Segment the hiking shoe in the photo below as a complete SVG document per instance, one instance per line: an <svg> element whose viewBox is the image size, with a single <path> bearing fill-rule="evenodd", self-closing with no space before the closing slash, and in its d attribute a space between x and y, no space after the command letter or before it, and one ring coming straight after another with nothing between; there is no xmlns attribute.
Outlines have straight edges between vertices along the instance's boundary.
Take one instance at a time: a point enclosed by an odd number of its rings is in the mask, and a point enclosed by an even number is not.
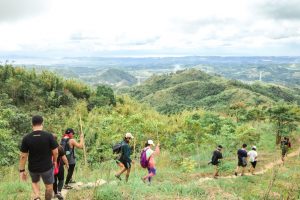
<svg viewBox="0 0 300 200"><path fill-rule="evenodd" d="M60 200L63 200L64 199L61 193L57 193L59 194L56 194L56 198Z"/></svg>
<svg viewBox="0 0 300 200"><path fill-rule="evenodd" d="M121 181L122 180L120 176L119 174L119 176L117 175L114 176Z"/></svg>
<svg viewBox="0 0 300 200"><path fill-rule="evenodd" d="M238 175L236 171L234 174L236 177Z"/></svg>
<svg viewBox="0 0 300 200"><path fill-rule="evenodd" d="M70 189L73 189L73 187L69 185L64 185L64 189L68 189L66 190Z"/></svg>
<svg viewBox="0 0 300 200"><path fill-rule="evenodd" d="M70 183L76 183L76 181L71 179L69 182Z"/></svg>

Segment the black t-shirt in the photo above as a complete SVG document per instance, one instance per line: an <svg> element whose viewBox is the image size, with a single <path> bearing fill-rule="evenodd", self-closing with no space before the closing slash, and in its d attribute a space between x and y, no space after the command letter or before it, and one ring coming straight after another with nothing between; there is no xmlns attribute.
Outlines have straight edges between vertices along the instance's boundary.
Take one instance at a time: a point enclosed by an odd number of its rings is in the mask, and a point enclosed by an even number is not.
<svg viewBox="0 0 300 200"><path fill-rule="evenodd" d="M213 152L212 160L212 164L215 165L219 163L219 159L220 159L224 158L222 157L222 153L220 151L216 150Z"/></svg>
<svg viewBox="0 0 300 200"><path fill-rule="evenodd" d="M237 151L238 159L240 159L241 161L242 157L247 157L248 155L247 156L247 151L243 149L240 149Z"/></svg>
<svg viewBox="0 0 300 200"><path fill-rule="evenodd" d="M28 163L29 161L28 167L30 172L43 172L47 171L53 167L52 158L52 150L53 150L58 147L58 144L54 138L52 134L49 133L44 131L32 131L34 132L28 134L23 138L20 151L24 153L29 153Z"/></svg>

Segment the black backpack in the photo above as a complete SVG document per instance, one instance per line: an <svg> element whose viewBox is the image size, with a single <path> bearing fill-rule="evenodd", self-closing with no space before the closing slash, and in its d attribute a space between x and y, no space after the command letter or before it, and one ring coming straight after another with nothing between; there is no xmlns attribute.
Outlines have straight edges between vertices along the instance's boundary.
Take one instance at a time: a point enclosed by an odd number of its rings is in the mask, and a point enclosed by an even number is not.
<svg viewBox="0 0 300 200"><path fill-rule="evenodd" d="M63 150L64 150L67 157L71 154L69 143L70 138L62 138L61 141L60 145L62 146Z"/></svg>
<svg viewBox="0 0 300 200"><path fill-rule="evenodd" d="M120 142L116 144L112 147L113 154L117 154L121 153L122 145L123 145L122 142Z"/></svg>

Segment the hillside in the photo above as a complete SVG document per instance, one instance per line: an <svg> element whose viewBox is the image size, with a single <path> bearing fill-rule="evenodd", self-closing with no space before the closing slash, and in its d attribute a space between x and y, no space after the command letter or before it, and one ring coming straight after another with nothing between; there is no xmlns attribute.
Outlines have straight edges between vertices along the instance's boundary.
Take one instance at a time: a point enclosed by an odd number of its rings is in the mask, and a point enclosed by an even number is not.
<svg viewBox="0 0 300 200"><path fill-rule="evenodd" d="M110 85L118 87L131 86L137 83L137 78L126 72L118 69L107 69L107 70L97 77L99 81L99 82Z"/></svg>
<svg viewBox="0 0 300 200"><path fill-rule="evenodd" d="M228 80L219 76L210 75L196 69L189 69L187 70L177 71L176 73L172 73L159 76L153 76L142 84L129 90L128 93L140 101L148 103L162 113L176 113L186 109L203 108L213 110L226 110L231 105L241 102L247 106L258 106L269 105L275 102L284 101L291 103L295 102L300 105L300 91L295 89L286 88L286 87L268 84L264 84L259 82L252 84L248 84L233 80Z"/></svg>

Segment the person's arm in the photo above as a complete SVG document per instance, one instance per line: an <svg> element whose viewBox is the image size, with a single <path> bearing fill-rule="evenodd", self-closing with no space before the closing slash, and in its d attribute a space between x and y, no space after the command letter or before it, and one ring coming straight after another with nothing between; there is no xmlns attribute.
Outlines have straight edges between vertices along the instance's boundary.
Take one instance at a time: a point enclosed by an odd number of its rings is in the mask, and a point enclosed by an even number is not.
<svg viewBox="0 0 300 200"><path fill-rule="evenodd" d="M58 153L58 148L56 148L52 150L53 162L55 167L57 167L57 163Z"/></svg>
<svg viewBox="0 0 300 200"><path fill-rule="evenodd" d="M159 143L158 143L155 149L155 150L152 155L155 156L159 155L160 153L160 147L159 149L160 145Z"/></svg>
<svg viewBox="0 0 300 200"><path fill-rule="evenodd" d="M74 147L76 147L82 149L84 144L84 139L83 134L80 134L80 141L78 144L74 139L70 139L71 148Z"/></svg>
<svg viewBox="0 0 300 200"><path fill-rule="evenodd" d="M62 159L67 168L69 168L69 164L66 156L65 154L63 157L62 155Z"/></svg>
<svg viewBox="0 0 300 200"><path fill-rule="evenodd" d="M21 181L26 181L27 177L25 170L25 168L26 162L28 158L28 153L21 152L20 155L19 167L20 173L20 177Z"/></svg>

